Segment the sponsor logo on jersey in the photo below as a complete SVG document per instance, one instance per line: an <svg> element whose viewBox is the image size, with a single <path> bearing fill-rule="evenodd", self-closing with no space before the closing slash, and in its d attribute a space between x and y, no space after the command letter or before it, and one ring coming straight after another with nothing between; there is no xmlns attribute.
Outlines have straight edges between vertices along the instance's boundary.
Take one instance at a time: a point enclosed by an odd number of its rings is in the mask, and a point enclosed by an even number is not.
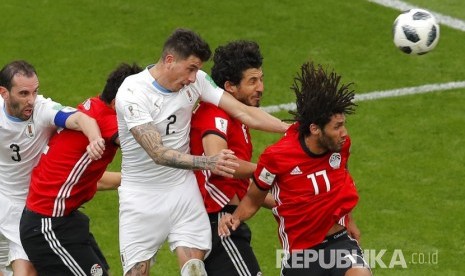
<svg viewBox="0 0 465 276"><path fill-rule="evenodd" d="M266 168L263 168L260 173L259 178L259 180L263 181L265 183L270 186L273 184L275 178L275 174L270 173Z"/></svg>
<svg viewBox="0 0 465 276"><path fill-rule="evenodd" d="M302 174L302 172L298 166L296 166L291 172L290 174L293 175L298 175Z"/></svg>
<svg viewBox="0 0 465 276"><path fill-rule="evenodd" d="M334 153L330 156L329 161L329 163L332 168L334 169L338 169L340 167L341 161L341 154L339 153Z"/></svg>
<svg viewBox="0 0 465 276"><path fill-rule="evenodd" d="M103 271L102 267L98 264L94 264L91 268L90 273L90 275L95 276L101 276L103 275Z"/></svg>
<svg viewBox="0 0 465 276"><path fill-rule="evenodd" d="M219 117L215 117L215 126L217 129L225 134L226 134L228 125L228 121L226 119Z"/></svg>

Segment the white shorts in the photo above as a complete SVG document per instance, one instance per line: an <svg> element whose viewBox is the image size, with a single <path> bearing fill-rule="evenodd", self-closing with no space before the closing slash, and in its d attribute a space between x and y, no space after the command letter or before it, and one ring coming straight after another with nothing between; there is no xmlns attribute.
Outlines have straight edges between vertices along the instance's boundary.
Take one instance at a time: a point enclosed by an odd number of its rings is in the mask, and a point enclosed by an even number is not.
<svg viewBox="0 0 465 276"><path fill-rule="evenodd" d="M156 253L167 239L171 250L174 251L176 247L181 246L209 251L211 247L211 230L209 220L204 205L194 174L189 174L188 179L181 185L160 189L133 187L126 183L118 188L120 209L119 214L119 238L121 259L125 275L136 263L154 258Z"/></svg>
<svg viewBox="0 0 465 276"><path fill-rule="evenodd" d="M10 265L13 260L20 259L29 260L21 244L19 230L19 226L20 220L24 207L24 203L13 202L6 197L0 193L0 239L3 240L1 249L0 250L0 260L8 260L5 262L0 263L0 267ZM7 243L5 248L3 244Z"/></svg>
<svg viewBox="0 0 465 276"><path fill-rule="evenodd" d="M0 236L0 274L1 276L3 272L3 276L12 276L13 274L10 267L8 267L7 269L9 248L8 241L1 233Z"/></svg>

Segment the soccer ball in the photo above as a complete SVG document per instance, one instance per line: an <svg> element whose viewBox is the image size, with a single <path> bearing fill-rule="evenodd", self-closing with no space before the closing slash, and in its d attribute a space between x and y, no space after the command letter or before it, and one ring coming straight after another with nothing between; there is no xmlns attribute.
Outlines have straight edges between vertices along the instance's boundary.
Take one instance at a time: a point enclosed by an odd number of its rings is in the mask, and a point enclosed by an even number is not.
<svg viewBox="0 0 465 276"><path fill-rule="evenodd" d="M434 16L429 11L422 9L410 9L399 15L394 22L393 27L393 42L400 50L407 54L415 54L420 55L425 54L434 49L438 42L440 34L439 26Z"/></svg>

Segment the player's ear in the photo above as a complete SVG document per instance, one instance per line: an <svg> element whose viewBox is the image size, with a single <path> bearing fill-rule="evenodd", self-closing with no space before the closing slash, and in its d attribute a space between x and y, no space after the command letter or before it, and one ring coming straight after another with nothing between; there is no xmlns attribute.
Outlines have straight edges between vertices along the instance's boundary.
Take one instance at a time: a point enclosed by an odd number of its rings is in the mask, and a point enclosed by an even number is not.
<svg viewBox="0 0 465 276"><path fill-rule="evenodd" d="M310 124L309 129L310 129L310 133L313 135L318 135L320 132L320 127L318 125L314 124Z"/></svg>
<svg viewBox="0 0 465 276"><path fill-rule="evenodd" d="M0 95L4 98L2 99L6 99L8 96L8 89L7 91L6 87L2 86L0 86Z"/></svg>
<svg viewBox="0 0 465 276"><path fill-rule="evenodd" d="M163 63L166 64L170 64L176 61L176 59L174 55L172 54L167 54L163 59Z"/></svg>
<svg viewBox="0 0 465 276"><path fill-rule="evenodd" d="M233 82L227 81L224 84L224 90L232 94L234 94L237 89L237 86L232 83Z"/></svg>

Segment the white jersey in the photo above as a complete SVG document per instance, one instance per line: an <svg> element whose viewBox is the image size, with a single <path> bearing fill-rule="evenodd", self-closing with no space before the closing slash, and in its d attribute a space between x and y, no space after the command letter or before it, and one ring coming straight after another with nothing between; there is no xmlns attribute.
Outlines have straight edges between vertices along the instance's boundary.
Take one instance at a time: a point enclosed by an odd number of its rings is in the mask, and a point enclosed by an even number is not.
<svg viewBox="0 0 465 276"><path fill-rule="evenodd" d="M186 154L190 152L189 145L189 136L192 111L199 97L205 101L218 106L223 90L215 85L212 79L203 71L198 71L195 82L182 88L180 91L174 92L169 91L160 86L151 75L148 67L140 73L126 78L120 87L116 96L116 109L118 121L118 128L122 154L122 186L129 185L133 187L143 187L164 188L183 183L187 174L193 174L192 170L186 170L157 165L146 152L137 142L129 131L133 127L151 122L155 123L156 127L162 138L163 145Z"/></svg>
<svg viewBox="0 0 465 276"><path fill-rule="evenodd" d="M27 194L30 181L30 175L34 166L38 163L41 154L47 145L49 139L57 128L54 122L56 114L64 107L50 99L46 99L42 96L38 95L35 102L33 114L28 121L23 121L7 115L3 98L0 96L0 141L1 145L0 150L0 193L12 201L24 204Z"/></svg>

